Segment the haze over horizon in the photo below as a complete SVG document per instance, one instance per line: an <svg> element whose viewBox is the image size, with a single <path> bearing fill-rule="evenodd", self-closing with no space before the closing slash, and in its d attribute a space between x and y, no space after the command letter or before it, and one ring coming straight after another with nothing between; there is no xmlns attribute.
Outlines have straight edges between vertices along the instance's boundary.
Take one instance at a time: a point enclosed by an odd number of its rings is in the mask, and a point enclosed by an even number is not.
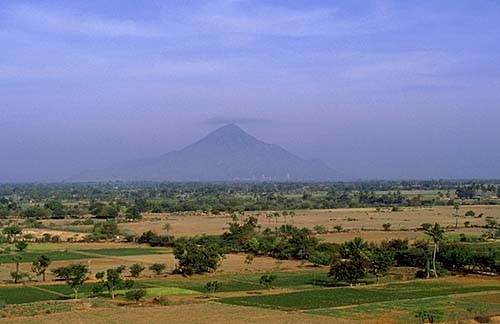
<svg viewBox="0 0 500 324"><path fill-rule="evenodd" d="M305 159L319 158L350 179L500 178L500 151L497 147L500 112L500 2L494 1L339 1L334 4L321 1L168 1L89 1L5 0L0 3L0 138L0 182L60 181L85 170L104 168L117 162L158 156L191 144L225 123L235 123L260 140L279 145Z"/></svg>

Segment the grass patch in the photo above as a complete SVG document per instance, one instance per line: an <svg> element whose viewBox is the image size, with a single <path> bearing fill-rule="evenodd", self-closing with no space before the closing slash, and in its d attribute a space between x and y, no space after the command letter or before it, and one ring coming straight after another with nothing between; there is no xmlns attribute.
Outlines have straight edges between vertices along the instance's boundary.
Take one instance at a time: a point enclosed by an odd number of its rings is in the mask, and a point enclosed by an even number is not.
<svg viewBox="0 0 500 324"><path fill-rule="evenodd" d="M62 298L59 296L30 287L25 286L23 287L0 287L0 300L4 300L6 304L15 304L30 303L39 301L56 300Z"/></svg>
<svg viewBox="0 0 500 324"><path fill-rule="evenodd" d="M160 288L148 288L146 289L147 293L147 296L152 297L162 296L183 295L191 295L200 294L198 293L200 292L191 290L175 287L164 287Z"/></svg>
<svg viewBox="0 0 500 324"><path fill-rule="evenodd" d="M432 297L488 291L500 290L500 285L465 286L451 283L421 282L417 282L419 281L406 284L390 284L386 286L359 288L350 288L346 287L340 288L303 291L273 295L253 296L226 298L220 299L220 302L229 304L260 307L279 308L289 310L303 310L365 304L370 303Z"/></svg>
<svg viewBox="0 0 500 324"><path fill-rule="evenodd" d="M263 273L256 274L226 275L212 276L208 278L193 278L171 279L147 280L145 283L161 287L176 287L206 293L207 291L205 287L209 281L218 281L223 284L217 292L233 292L259 290L266 290L265 286L258 283ZM309 272L289 273L284 273L276 272L277 278L273 283L273 287L296 289L311 289L330 285L330 281L325 273L317 273Z"/></svg>
<svg viewBox="0 0 500 324"><path fill-rule="evenodd" d="M79 260L84 259L97 258L97 256L89 256L69 251L66 252L62 251L50 251L45 253L39 252L32 252L16 253L22 255L22 263L30 263L36 260L39 256L43 254L49 257L51 261L64 261ZM0 263L4 264L9 263L14 263L12 260L12 256L15 254L0 254Z"/></svg>
<svg viewBox="0 0 500 324"><path fill-rule="evenodd" d="M422 299L382 302L355 306L347 308L322 309L306 311L306 313L311 314L337 317L350 319L354 318L363 319L374 319L379 318L381 314L393 314L393 318L397 319L400 323L419 323L416 313L424 310L433 315L434 319L439 322L446 321L454 321L472 318L478 316L486 316L499 314L500 304L496 303L482 301L480 296L458 298L447 296ZM500 301L500 294L487 294L488 298L495 298Z"/></svg>
<svg viewBox="0 0 500 324"><path fill-rule="evenodd" d="M93 254L97 254L105 256L128 256L143 255L164 254L168 252L164 249L146 248L111 248L109 249L90 249L78 250L81 252Z"/></svg>

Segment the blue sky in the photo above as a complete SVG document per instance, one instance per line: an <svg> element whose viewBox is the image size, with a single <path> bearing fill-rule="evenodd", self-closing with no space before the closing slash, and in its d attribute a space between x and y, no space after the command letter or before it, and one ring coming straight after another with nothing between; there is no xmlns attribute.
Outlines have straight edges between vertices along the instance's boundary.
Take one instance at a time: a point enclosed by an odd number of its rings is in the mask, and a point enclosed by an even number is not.
<svg viewBox="0 0 500 324"><path fill-rule="evenodd" d="M43 1L1 0L0 5L0 181L42 181L63 179L85 169L102 167L118 161L159 155L191 143L226 121L238 122L245 130L266 141L279 144L304 158L320 158L350 178L441 178L500 177L500 151L497 146L500 117L500 1L198 1Z"/></svg>

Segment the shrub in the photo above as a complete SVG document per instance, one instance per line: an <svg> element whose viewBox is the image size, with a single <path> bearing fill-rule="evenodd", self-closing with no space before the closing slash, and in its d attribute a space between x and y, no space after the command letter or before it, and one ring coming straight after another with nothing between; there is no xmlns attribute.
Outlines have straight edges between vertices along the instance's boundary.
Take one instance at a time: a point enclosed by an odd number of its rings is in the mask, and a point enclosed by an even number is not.
<svg viewBox="0 0 500 324"><path fill-rule="evenodd" d="M153 271L155 274L159 276L166 268L167 267L166 264L155 263L149 267L149 270Z"/></svg>
<svg viewBox="0 0 500 324"><path fill-rule="evenodd" d="M317 225L313 227L314 231L318 234L327 234L328 232L328 231L325 226L321 225Z"/></svg>
<svg viewBox="0 0 500 324"><path fill-rule="evenodd" d="M137 302L144 298L147 294L147 291L144 289L133 289L135 290L130 290L126 292L125 297L128 300L132 300Z"/></svg>
<svg viewBox="0 0 500 324"><path fill-rule="evenodd" d="M145 267L142 265L137 263L132 265L131 265L129 269L130 272L132 277L137 278L140 276L141 272L145 270Z"/></svg>

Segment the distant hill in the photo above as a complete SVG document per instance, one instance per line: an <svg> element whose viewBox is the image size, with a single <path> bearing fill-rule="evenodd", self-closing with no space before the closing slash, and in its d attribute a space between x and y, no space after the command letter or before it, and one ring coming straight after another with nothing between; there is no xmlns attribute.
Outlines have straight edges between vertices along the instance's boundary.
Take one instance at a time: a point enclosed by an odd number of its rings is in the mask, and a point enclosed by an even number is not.
<svg viewBox="0 0 500 324"><path fill-rule="evenodd" d="M102 170L88 171L68 180L77 182L92 181L102 182L107 181L239 181L249 180L258 181L303 181L337 180L339 175L320 160L304 160L276 145L263 142L250 135L234 124L229 124L214 131L202 139L178 151L174 151L155 158L124 162Z"/></svg>

